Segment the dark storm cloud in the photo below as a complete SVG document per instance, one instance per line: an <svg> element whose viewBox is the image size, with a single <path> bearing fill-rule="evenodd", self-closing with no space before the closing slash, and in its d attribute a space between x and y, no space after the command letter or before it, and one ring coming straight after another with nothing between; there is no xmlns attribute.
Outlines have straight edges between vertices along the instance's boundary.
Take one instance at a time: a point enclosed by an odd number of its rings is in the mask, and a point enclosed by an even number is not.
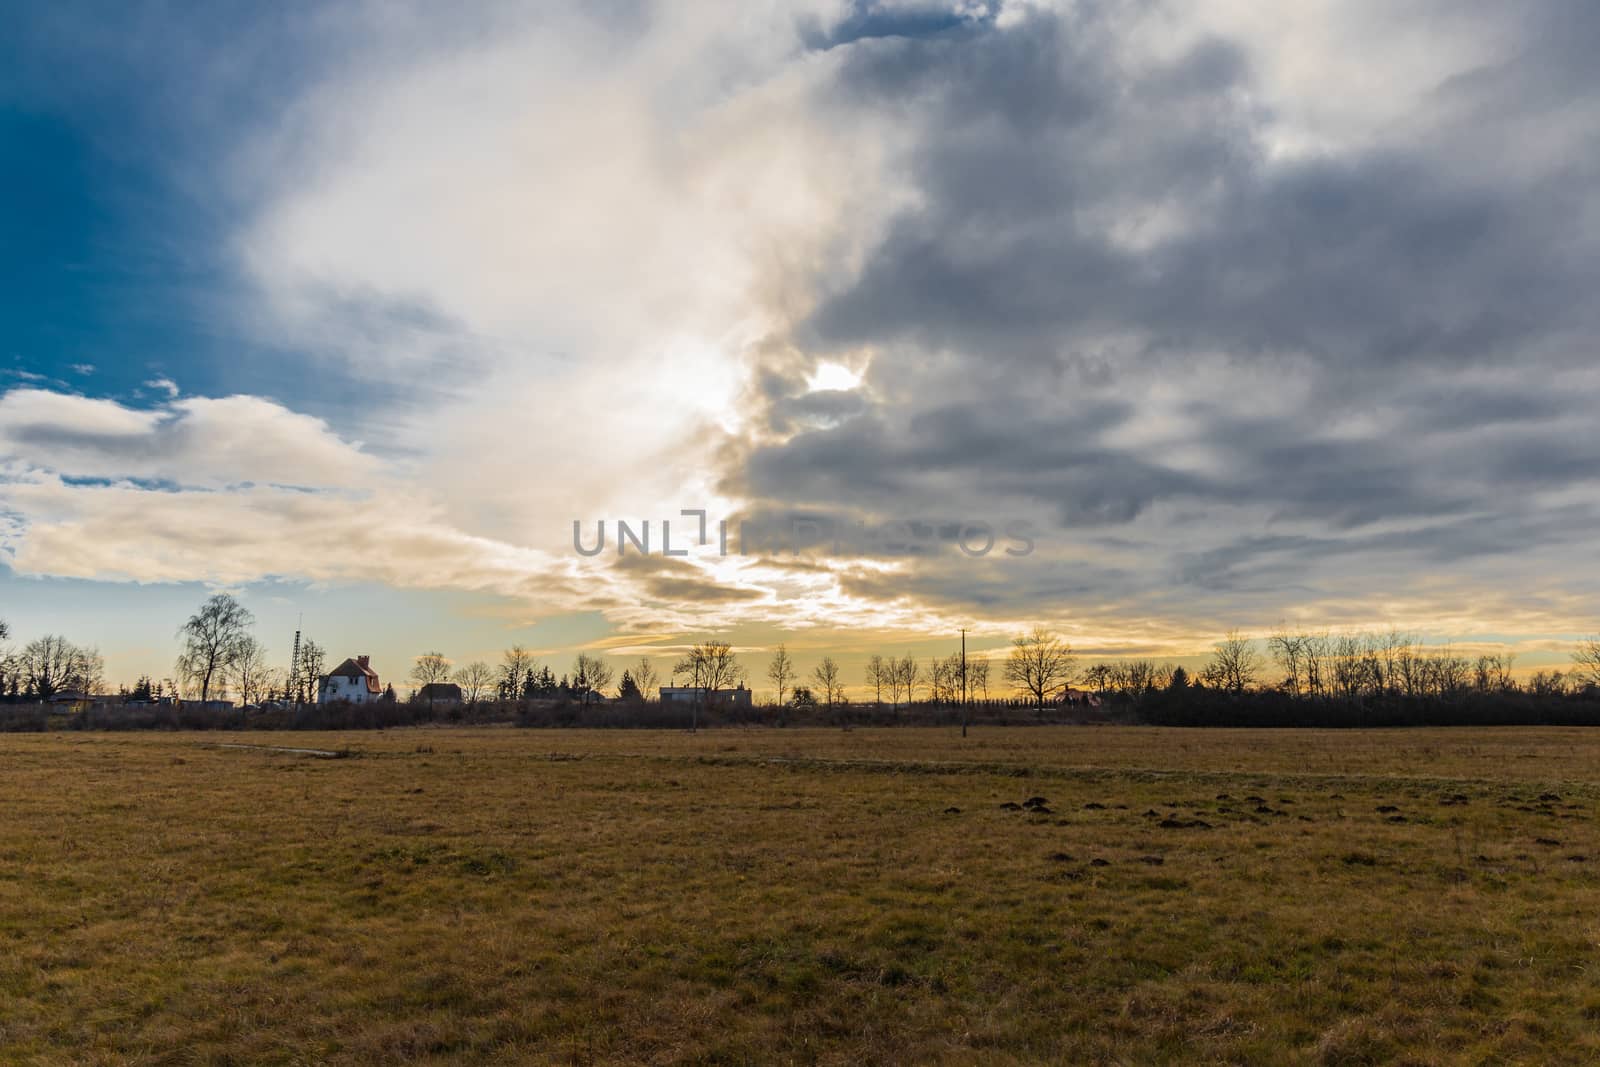
<svg viewBox="0 0 1600 1067"><path fill-rule="evenodd" d="M1070 411L1027 415L1015 410L945 404L913 415L902 432L892 433L878 417L859 418L839 428L800 434L782 447L758 450L745 472L749 489L764 497L816 503L829 501L890 510L897 506L924 512L937 505L952 484L981 487L989 496L1026 498L1054 505L1063 524L1092 525L1124 521L1138 514L1152 499L1194 491L1197 479L1095 443L1100 432L1122 418L1114 405L1095 407L1076 418Z"/></svg>
<svg viewBox="0 0 1600 1067"><path fill-rule="evenodd" d="M1300 585L1323 564L1341 559L1382 559L1398 570L1421 568L1436 574L1457 573L1477 559L1491 559L1507 554L1508 545L1527 555L1587 542L1600 512L1592 506L1569 506L1534 515L1514 514L1464 517L1429 527L1345 537L1286 535L1247 536L1201 552L1176 556L1177 577L1182 583L1210 590L1271 592Z"/></svg>
<svg viewBox="0 0 1600 1067"><path fill-rule="evenodd" d="M1224 46L1212 44L1142 79L1118 72L1103 55L1096 27L1079 32L1059 19L1041 17L1029 26L957 42L894 42L858 53L858 63L930 97L929 140L913 163L925 205L899 219L860 277L823 304L807 327L822 346L901 339L1026 361L1106 330L1137 330L1153 348L1218 348L1241 354L1302 351L1343 364L1494 357L1544 331L1596 324L1585 295L1594 280L1589 246L1569 225L1590 194L1588 182L1542 182L1532 189L1479 188L1466 176L1395 146L1357 156L1266 166L1254 116L1244 103L1248 69ZM1162 209L1185 215L1182 232L1139 249L1116 239L1116 227ZM892 90L863 72L861 95L868 102ZM1197 63L1210 70L1208 88L1176 72Z"/></svg>
<svg viewBox="0 0 1600 1067"><path fill-rule="evenodd" d="M857 392L845 390L824 390L796 395L785 395L781 389L770 410L769 420L774 428L781 432L813 426L833 425L866 411L868 406L864 398Z"/></svg>
<svg viewBox="0 0 1600 1067"><path fill-rule="evenodd" d="M959 502L967 510L1027 504L1060 525L1068 543L1106 555L1120 550L1088 533L1123 528L1162 563L1133 576L1112 566L1047 573L1033 560L1022 597L1138 597L1141 584L1220 591L1308 591L1397 558L1437 565L1575 541L1593 528L1592 508L1543 503L1534 493L1594 485L1600 474L1600 436L1591 427L1600 384L1590 372L1600 323L1594 201L1600 81L1588 59L1600 28L1600 8L1556 3L1516 20L1496 5L1418 9L1436 19L1488 21L1502 57L1443 79L1402 122L1335 150L1283 156L1270 147L1276 114L1246 44L1209 36L1176 55L1152 60L1122 47L1130 16L1150 6L1105 3L916 35L853 40L834 88L843 107L884 112L914 131L903 173L916 194L853 275L832 279L763 381L770 428L784 439L751 447L727 481L758 501L883 510ZM874 353L856 404L805 392L793 352L816 358L864 346ZM929 598L1000 604L1002 577L939 559L902 583Z"/></svg>
<svg viewBox="0 0 1600 1067"><path fill-rule="evenodd" d="M647 597L666 602L725 603L755 600L764 595L761 591L742 587L722 585L701 568L686 561L662 555L662 546L658 540L652 543L653 554L647 554L630 547L629 551L608 558L607 564L636 577L638 587Z"/></svg>
<svg viewBox="0 0 1600 1067"><path fill-rule="evenodd" d="M767 595L760 590L720 585L702 578L666 578L656 577L647 581L645 588L649 595L667 603L725 603L755 600Z"/></svg>

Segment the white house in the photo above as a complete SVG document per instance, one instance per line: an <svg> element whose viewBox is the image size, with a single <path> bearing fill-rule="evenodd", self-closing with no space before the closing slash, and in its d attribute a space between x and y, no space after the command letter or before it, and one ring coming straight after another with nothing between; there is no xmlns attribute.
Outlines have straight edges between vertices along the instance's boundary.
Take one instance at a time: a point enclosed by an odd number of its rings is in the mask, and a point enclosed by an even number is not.
<svg viewBox="0 0 1600 1067"><path fill-rule="evenodd" d="M344 661L332 671L320 679L318 694L318 704L345 701L356 703L379 700L383 692L377 674L369 665L369 656L361 655Z"/></svg>

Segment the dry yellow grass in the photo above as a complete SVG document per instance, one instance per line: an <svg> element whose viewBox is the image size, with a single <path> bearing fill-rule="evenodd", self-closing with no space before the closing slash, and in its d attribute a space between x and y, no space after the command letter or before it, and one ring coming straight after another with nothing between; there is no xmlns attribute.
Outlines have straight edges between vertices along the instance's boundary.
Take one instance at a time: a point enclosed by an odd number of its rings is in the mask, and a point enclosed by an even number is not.
<svg viewBox="0 0 1600 1067"><path fill-rule="evenodd" d="M694 1062L899 1063L1585 1063L1599 1060L1600 837L1595 829L1600 734L1558 729L1355 732L1046 728L983 731L964 742L953 730L610 732L421 729L374 734L0 736L0 1061L44 1063ZM217 743L348 749L353 758L328 760ZM1002 809L1033 795L1048 798L1048 814Z"/></svg>

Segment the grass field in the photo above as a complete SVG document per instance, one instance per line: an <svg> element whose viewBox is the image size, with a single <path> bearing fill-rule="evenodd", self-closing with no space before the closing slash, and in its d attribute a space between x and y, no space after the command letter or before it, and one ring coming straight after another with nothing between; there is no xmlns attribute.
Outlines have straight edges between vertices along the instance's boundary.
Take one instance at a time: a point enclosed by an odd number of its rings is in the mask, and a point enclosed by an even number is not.
<svg viewBox="0 0 1600 1067"><path fill-rule="evenodd" d="M0 736L0 1063L650 1062L655 1063L1589 1063L1600 1061L1600 733L1577 730L1215 731L1109 728L990 729L964 741L953 730L616 732L423 729L359 734L113 734ZM345 750L339 760L227 744ZM1043 812L1005 808L1043 796Z"/></svg>

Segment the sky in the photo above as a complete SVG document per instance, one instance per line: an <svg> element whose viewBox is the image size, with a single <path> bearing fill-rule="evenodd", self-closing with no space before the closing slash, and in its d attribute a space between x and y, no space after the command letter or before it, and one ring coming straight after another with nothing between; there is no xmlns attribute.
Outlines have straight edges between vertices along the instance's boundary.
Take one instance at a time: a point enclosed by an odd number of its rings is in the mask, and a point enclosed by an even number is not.
<svg viewBox="0 0 1600 1067"><path fill-rule="evenodd" d="M560 672L579 649L666 666L691 642L717 636L739 649L758 689L770 649L785 641L804 669L832 653L859 690L864 655L949 653L1002 654L1011 634L1050 625L1088 660L1137 656L1193 663L1227 630L1397 628L1459 648L1515 651L1523 668L1561 664L1574 638L1600 629L1595 533L1600 512L1600 368L1594 356L1600 241L1600 9L1579 0L1310 0L1287 7L1244 0L747 0L737 3L177 3L12 5L0 18L0 607L15 643L52 632L101 648L112 682L171 673L180 623L213 591L230 591L257 615L258 635L286 665L294 629L401 682L416 654L435 648L461 664L522 643ZM617 523L651 531L651 552L617 551Z"/></svg>

